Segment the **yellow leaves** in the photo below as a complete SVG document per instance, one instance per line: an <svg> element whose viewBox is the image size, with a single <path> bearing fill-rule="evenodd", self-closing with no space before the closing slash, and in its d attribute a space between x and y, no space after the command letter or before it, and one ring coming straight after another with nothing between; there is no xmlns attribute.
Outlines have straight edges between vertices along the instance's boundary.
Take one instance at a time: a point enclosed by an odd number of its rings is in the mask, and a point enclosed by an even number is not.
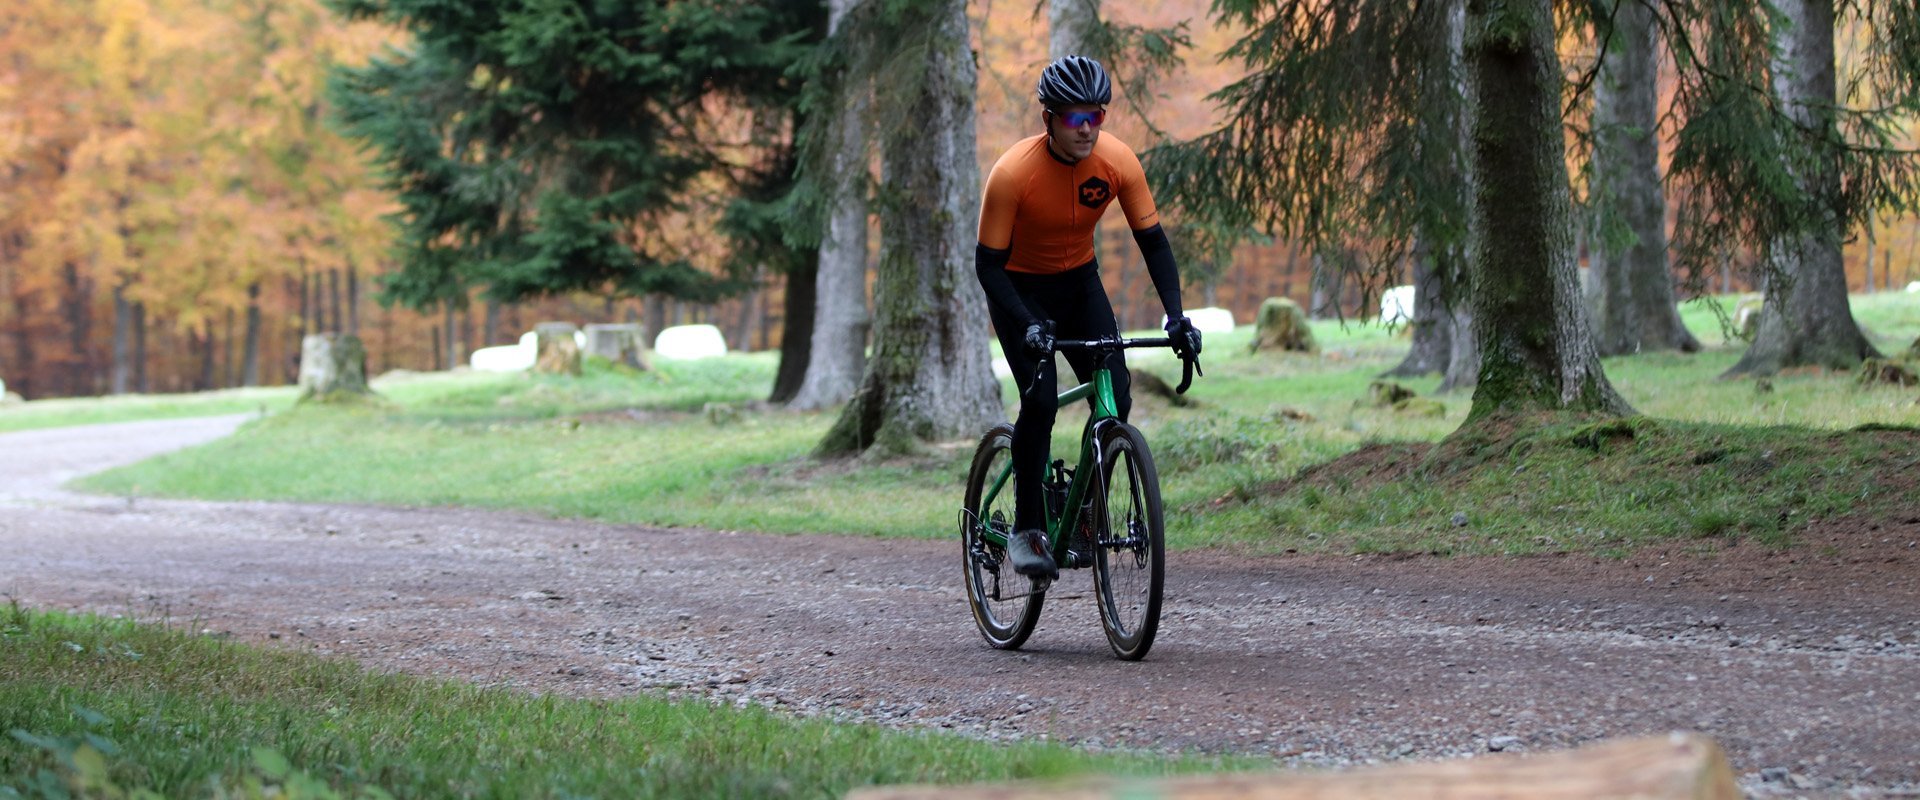
<svg viewBox="0 0 1920 800"><path fill-rule="evenodd" d="M380 218L395 206L377 187L357 151L325 125L324 85L329 64L362 59L397 38L395 32L338 19L317 0L9 0L0 18L0 84L0 161L14 168L0 173L0 240L19 242L19 267L28 282L45 284L71 265L104 287L117 275L138 277L127 290L152 311L188 327L245 304L248 283L297 272L302 264L378 263L392 235Z"/></svg>

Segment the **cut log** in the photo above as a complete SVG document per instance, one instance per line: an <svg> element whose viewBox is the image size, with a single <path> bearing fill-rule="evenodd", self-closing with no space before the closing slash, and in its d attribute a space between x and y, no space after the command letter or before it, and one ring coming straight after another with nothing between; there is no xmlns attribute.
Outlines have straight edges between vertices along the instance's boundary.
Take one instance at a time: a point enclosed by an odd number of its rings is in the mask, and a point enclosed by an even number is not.
<svg viewBox="0 0 1920 800"><path fill-rule="evenodd" d="M1733 800L1741 796L1722 748L1705 736L1678 733L1667 736L1609 742L1573 750L1530 756L1496 756L1441 762L1397 765L1335 773L1229 774L1160 779L1089 778L1080 780L943 787L913 786L864 788L849 793L848 800L1085 800L1142 797L1194 800L1271 800L1471 798L1482 800L1596 800L1604 798Z"/></svg>
<svg viewBox="0 0 1920 800"><path fill-rule="evenodd" d="M585 327L586 354L603 358L639 370L648 370L649 366L645 351L645 338L642 326L637 323L617 324L590 324Z"/></svg>
<svg viewBox="0 0 1920 800"><path fill-rule="evenodd" d="M322 333L303 337L299 376L300 402L312 401L326 403L363 399L371 395L366 376L366 350L359 337L349 334Z"/></svg>
<svg viewBox="0 0 1920 800"><path fill-rule="evenodd" d="M580 330L574 324L566 322L542 322L535 326L538 355L533 369L534 373L578 376L582 374L582 354L575 334Z"/></svg>
<svg viewBox="0 0 1920 800"><path fill-rule="evenodd" d="M1296 304L1288 298L1269 298L1264 301L1257 314L1255 334L1249 346L1249 352L1277 349L1285 351L1314 352L1317 348L1305 312Z"/></svg>

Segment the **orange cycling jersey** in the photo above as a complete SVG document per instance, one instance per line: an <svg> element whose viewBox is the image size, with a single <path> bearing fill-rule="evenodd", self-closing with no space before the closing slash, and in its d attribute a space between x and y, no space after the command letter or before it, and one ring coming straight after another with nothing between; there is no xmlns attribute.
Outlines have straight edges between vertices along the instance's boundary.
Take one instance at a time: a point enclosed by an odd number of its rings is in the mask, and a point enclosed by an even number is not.
<svg viewBox="0 0 1920 800"><path fill-rule="evenodd" d="M1051 152L1044 134L1021 140L998 160L987 179L979 226L979 243L988 249L1011 250L1006 269L1013 272L1047 274L1064 272L1094 261L1093 231L1107 207L1117 196L1131 228L1137 232L1157 226L1159 218L1138 157L1125 143L1108 133L1101 132L1089 157L1068 165Z"/></svg>

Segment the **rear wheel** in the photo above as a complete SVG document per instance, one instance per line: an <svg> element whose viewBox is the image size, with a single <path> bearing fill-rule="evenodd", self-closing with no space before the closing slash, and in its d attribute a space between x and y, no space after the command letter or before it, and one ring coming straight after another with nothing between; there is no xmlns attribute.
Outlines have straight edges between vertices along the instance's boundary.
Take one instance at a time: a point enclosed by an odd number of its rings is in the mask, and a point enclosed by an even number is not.
<svg viewBox="0 0 1920 800"><path fill-rule="evenodd" d="M988 503L985 495L1011 466L1012 424L1000 422L982 437L973 459L966 486L964 510L961 516L964 576L970 608L982 636L996 649L1017 649L1034 631L1046 596L1034 590L1034 580L1015 573L1003 546L983 536L990 529L1004 538L1011 535L1014 516L1014 486L1010 477Z"/></svg>
<svg viewBox="0 0 1920 800"><path fill-rule="evenodd" d="M1102 454L1093 519L1096 542L1094 548L1094 580L1104 632L1115 655L1126 660L1141 660L1151 647L1157 630L1163 589L1164 521L1157 474L1144 437L1134 427L1122 423L1106 428L1101 437Z"/></svg>

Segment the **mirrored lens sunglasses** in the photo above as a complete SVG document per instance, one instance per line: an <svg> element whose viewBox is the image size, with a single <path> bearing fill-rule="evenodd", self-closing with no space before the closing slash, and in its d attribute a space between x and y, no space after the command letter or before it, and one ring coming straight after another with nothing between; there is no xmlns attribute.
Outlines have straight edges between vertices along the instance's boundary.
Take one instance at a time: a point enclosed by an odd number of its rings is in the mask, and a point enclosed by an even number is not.
<svg viewBox="0 0 1920 800"><path fill-rule="evenodd" d="M1063 113L1053 112L1068 128L1078 128L1085 125L1090 125L1094 127L1102 126L1106 114L1106 110L1094 110Z"/></svg>

